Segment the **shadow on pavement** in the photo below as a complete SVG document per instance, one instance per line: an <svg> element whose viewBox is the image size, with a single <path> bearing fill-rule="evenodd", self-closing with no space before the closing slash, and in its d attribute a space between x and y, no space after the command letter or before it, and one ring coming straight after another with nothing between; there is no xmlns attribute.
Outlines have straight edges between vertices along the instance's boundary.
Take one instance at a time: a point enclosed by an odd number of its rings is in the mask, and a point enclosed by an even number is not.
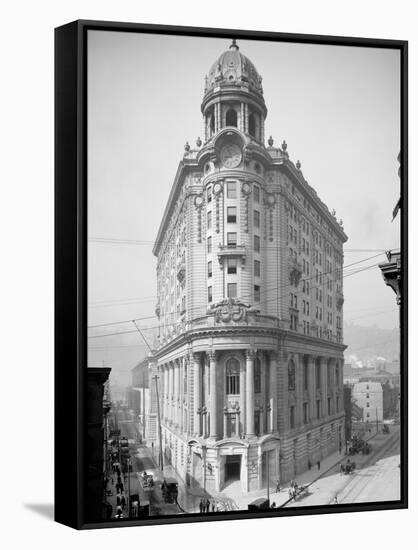
<svg viewBox="0 0 418 550"><path fill-rule="evenodd" d="M25 508L26 508L38 514L39 515L52 521L54 520L54 505L51 503L24 503Z"/></svg>

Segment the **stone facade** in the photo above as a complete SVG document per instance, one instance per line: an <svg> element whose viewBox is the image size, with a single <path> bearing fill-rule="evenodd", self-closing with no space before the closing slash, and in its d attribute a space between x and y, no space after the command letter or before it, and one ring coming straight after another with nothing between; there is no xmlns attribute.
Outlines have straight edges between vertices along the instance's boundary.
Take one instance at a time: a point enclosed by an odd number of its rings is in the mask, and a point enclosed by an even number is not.
<svg viewBox="0 0 418 550"><path fill-rule="evenodd" d="M186 143L184 156L179 166L153 250L157 260L159 343L155 358L159 375L163 448L166 457L188 484L220 492L232 481L239 481L244 492L264 487L268 478L286 481L342 446L344 441L342 287L343 244L347 238L341 225L304 179L299 161L295 164L289 159L286 142L278 149L271 138L264 145L264 122L267 114L260 75L234 42L208 72L202 107L205 133L203 142L198 138L195 149Z"/></svg>

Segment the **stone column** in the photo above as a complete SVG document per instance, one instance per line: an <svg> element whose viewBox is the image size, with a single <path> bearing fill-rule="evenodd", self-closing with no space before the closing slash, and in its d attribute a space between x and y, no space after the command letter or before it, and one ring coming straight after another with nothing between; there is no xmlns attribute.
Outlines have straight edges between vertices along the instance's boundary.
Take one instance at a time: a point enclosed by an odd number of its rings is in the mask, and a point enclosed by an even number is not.
<svg viewBox="0 0 418 550"><path fill-rule="evenodd" d="M308 373L309 379L308 383L310 400L310 419L315 421L316 417L316 390L315 361L315 357L309 354L308 361Z"/></svg>
<svg viewBox="0 0 418 550"><path fill-rule="evenodd" d="M254 350L247 350L246 353L246 435L250 437L255 436L254 415L254 362L255 354Z"/></svg>
<svg viewBox="0 0 418 550"><path fill-rule="evenodd" d="M246 366L241 361L240 368L240 408L239 421L241 425L237 427L240 434L240 437L244 437L246 430Z"/></svg>
<svg viewBox="0 0 418 550"><path fill-rule="evenodd" d="M249 118L248 111L248 105L247 102L244 106L245 113L244 116L244 132L247 133L248 133L248 116Z"/></svg>
<svg viewBox="0 0 418 550"><path fill-rule="evenodd" d="M240 129L243 133L244 131L244 104L245 103L241 102L240 107Z"/></svg>
<svg viewBox="0 0 418 550"><path fill-rule="evenodd" d="M168 414L169 423L172 424L174 420L173 407L173 380L174 382L173 375L173 367L172 363L168 363L169 377L169 399L168 403L169 407Z"/></svg>
<svg viewBox="0 0 418 550"><path fill-rule="evenodd" d="M264 414L265 410L263 406L261 406L259 411L260 419L260 436L264 435L265 431L265 421Z"/></svg>
<svg viewBox="0 0 418 550"><path fill-rule="evenodd" d="M179 409L179 395L178 391L179 383L178 385L179 379L179 361L175 359L173 367L174 384L173 393L173 405L174 411L173 420L176 427L179 423L178 415Z"/></svg>
<svg viewBox="0 0 418 550"><path fill-rule="evenodd" d="M321 361L321 375L322 377L321 382L322 404L322 408L323 416L326 417L328 416L328 400L327 377L327 358L322 356Z"/></svg>
<svg viewBox="0 0 418 550"><path fill-rule="evenodd" d="M277 370L278 366L277 359L277 354L273 352L270 354L269 377L269 392L270 414L270 431L273 432L277 431Z"/></svg>
<svg viewBox="0 0 418 550"><path fill-rule="evenodd" d="M201 377L201 357L199 353L194 353L193 356L194 382L194 434L200 437L201 433L201 405L202 407L201 398L201 388L202 384Z"/></svg>
<svg viewBox="0 0 418 550"><path fill-rule="evenodd" d="M162 420L166 421L164 420L166 419L167 399L167 385L166 372L165 365L160 365L160 367L162 378L162 393L161 397L162 407L161 414Z"/></svg>
<svg viewBox="0 0 418 550"><path fill-rule="evenodd" d="M217 372L216 365L216 352L210 351L208 354L209 359L210 379L210 432L209 437L216 439L218 435L217 418L217 391L216 378Z"/></svg>
<svg viewBox="0 0 418 550"><path fill-rule="evenodd" d="M223 436L224 440L228 435L227 433L227 429L228 411L226 405L224 408L223 423Z"/></svg>

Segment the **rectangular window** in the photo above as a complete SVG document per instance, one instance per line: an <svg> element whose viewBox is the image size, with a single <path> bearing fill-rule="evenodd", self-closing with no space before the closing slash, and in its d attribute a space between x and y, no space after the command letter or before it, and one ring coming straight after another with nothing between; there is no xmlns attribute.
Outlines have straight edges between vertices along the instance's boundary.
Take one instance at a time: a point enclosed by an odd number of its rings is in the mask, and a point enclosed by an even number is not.
<svg viewBox="0 0 418 550"><path fill-rule="evenodd" d="M212 199L212 188L210 187L208 187L207 192L207 202L210 203Z"/></svg>
<svg viewBox="0 0 418 550"><path fill-rule="evenodd" d="M321 388L321 366L319 362L316 362L315 367L315 374L316 384L316 388L319 389Z"/></svg>
<svg viewBox="0 0 418 550"><path fill-rule="evenodd" d="M227 223L236 223L237 219L237 208L234 206L230 207L227 207Z"/></svg>
<svg viewBox="0 0 418 550"><path fill-rule="evenodd" d="M316 407L317 419L319 419L321 415L321 403L319 399L316 402Z"/></svg>
<svg viewBox="0 0 418 550"><path fill-rule="evenodd" d="M259 228L260 226L260 215L259 211L255 210L254 211L254 227Z"/></svg>
<svg viewBox="0 0 418 550"><path fill-rule="evenodd" d="M212 302L213 297L212 294L212 286L209 286L208 289L208 301L209 303Z"/></svg>
<svg viewBox="0 0 418 550"><path fill-rule="evenodd" d="M227 261L227 273L230 274L236 274L237 272L237 259L235 258L228 258Z"/></svg>
<svg viewBox="0 0 418 550"><path fill-rule="evenodd" d="M227 286L227 296L230 298L236 298L237 296L237 284L235 283L228 283Z"/></svg>
<svg viewBox="0 0 418 550"><path fill-rule="evenodd" d="M295 408L294 406L290 406L290 427L292 430L295 426Z"/></svg>
<svg viewBox="0 0 418 550"><path fill-rule="evenodd" d="M210 211L208 212L207 213L207 228L209 231L212 227L212 212Z"/></svg>
<svg viewBox="0 0 418 550"><path fill-rule="evenodd" d="M258 186L254 185L254 189L253 187L254 193L254 201L258 203L260 202L260 190Z"/></svg>
<svg viewBox="0 0 418 550"><path fill-rule="evenodd" d="M227 243L228 247L230 247L235 248L237 245L237 233L235 232L228 232L227 235Z"/></svg>
<svg viewBox="0 0 418 550"><path fill-rule="evenodd" d="M256 235L254 235L254 251L259 252L260 250L260 237Z"/></svg>
<svg viewBox="0 0 418 550"><path fill-rule="evenodd" d="M303 366L303 386L304 390L308 391L308 362L309 361L305 360Z"/></svg>
<svg viewBox="0 0 418 550"><path fill-rule="evenodd" d="M258 285L254 285L254 301L256 302L260 302L260 286Z"/></svg>
<svg viewBox="0 0 418 550"><path fill-rule="evenodd" d="M254 260L254 276L260 277L260 261L258 260Z"/></svg>
<svg viewBox="0 0 418 550"><path fill-rule="evenodd" d="M332 415L331 414L331 398L328 398L327 404L328 408L328 416Z"/></svg>
<svg viewBox="0 0 418 550"><path fill-rule="evenodd" d="M207 240L207 250L208 254L212 253L212 237L208 237Z"/></svg>
<svg viewBox="0 0 418 550"><path fill-rule="evenodd" d="M208 264L208 278L211 278L212 276L212 261L209 261Z"/></svg>
<svg viewBox="0 0 418 550"><path fill-rule="evenodd" d="M306 402L304 403L303 404L303 420L304 424L307 424L308 422L308 403Z"/></svg>
<svg viewBox="0 0 418 550"><path fill-rule="evenodd" d="M227 185L227 198L236 198L237 196L237 186L236 182L228 182Z"/></svg>

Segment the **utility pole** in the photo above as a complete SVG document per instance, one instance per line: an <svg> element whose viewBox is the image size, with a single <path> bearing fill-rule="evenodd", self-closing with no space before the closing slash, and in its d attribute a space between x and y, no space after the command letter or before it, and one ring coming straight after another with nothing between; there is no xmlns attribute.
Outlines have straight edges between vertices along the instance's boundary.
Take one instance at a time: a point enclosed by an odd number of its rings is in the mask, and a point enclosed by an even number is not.
<svg viewBox="0 0 418 550"><path fill-rule="evenodd" d="M158 427L159 445L159 464L162 474L164 473L164 464L163 460L162 443L161 421L160 414L160 405L159 401L158 384L158 375L154 375L153 377L155 381L156 392L157 408Z"/></svg>
<svg viewBox="0 0 418 550"><path fill-rule="evenodd" d="M376 406L376 433L378 433L378 409Z"/></svg>
<svg viewBox="0 0 418 550"><path fill-rule="evenodd" d="M267 495L268 505L270 509L270 485L269 466L269 451L268 451L264 454L266 454L266 458L267 476Z"/></svg>

